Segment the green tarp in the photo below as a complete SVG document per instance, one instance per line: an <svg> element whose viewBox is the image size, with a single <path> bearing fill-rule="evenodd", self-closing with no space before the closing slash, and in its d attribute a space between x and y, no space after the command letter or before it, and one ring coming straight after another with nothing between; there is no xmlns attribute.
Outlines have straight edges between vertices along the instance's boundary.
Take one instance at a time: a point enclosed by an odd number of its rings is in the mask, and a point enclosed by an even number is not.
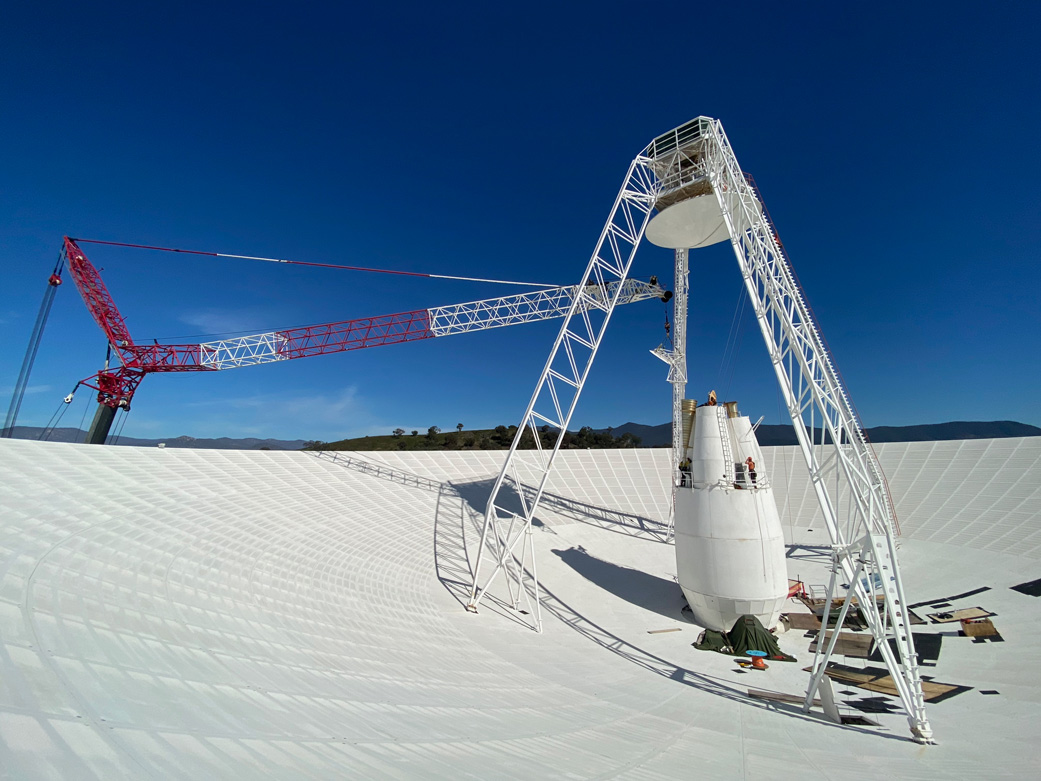
<svg viewBox="0 0 1041 781"><path fill-rule="evenodd" d="M781 652L774 635L764 628L758 619L751 615L740 617L728 634L705 629L694 646L698 650L714 651L729 655L746 657L749 650L765 651L768 659L779 661L796 661L794 657Z"/></svg>

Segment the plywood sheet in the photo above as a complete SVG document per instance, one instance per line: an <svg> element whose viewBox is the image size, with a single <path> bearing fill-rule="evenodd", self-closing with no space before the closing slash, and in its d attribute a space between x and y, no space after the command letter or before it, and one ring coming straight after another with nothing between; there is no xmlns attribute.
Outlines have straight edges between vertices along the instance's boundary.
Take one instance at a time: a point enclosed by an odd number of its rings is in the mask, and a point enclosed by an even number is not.
<svg viewBox="0 0 1041 781"><path fill-rule="evenodd" d="M869 658L874 638L869 634L859 634L851 632L840 632L835 648L833 653L860 658ZM832 629L825 632L825 649L833 633ZM817 652L817 643L815 639L809 646L809 652Z"/></svg>
<svg viewBox="0 0 1041 781"><path fill-rule="evenodd" d="M926 615L935 623L951 623L960 621L990 617L996 614L979 607L969 608L946 612L932 613Z"/></svg>
<svg viewBox="0 0 1041 781"><path fill-rule="evenodd" d="M801 630L816 630L820 628L821 622L819 618L810 613L795 612L786 614L789 625L792 629Z"/></svg>
<svg viewBox="0 0 1041 781"><path fill-rule="evenodd" d="M849 685L895 697L900 696L891 676L886 671L875 668L856 669L829 663L826 673L832 679ZM923 696L926 701L934 701L967 689L968 687L932 681L922 681ZM808 672L813 668L803 668Z"/></svg>

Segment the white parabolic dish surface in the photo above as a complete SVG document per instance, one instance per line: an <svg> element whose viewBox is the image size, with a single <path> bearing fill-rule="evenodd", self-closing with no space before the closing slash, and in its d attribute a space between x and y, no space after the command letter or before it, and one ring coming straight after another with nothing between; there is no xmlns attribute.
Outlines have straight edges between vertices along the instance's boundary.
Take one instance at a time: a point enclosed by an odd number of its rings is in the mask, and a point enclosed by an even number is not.
<svg viewBox="0 0 1041 781"><path fill-rule="evenodd" d="M977 642L957 635L957 624L927 624L915 630L943 635L940 655L924 674L971 688L927 708L939 745L915 745L900 714L861 713L854 704L883 696L835 684L842 714L868 716L880 726L837 726L815 710L750 697L749 688L799 695L806 688L809 639L793 629L779 640L800 661L746 673L731 658L691 648L700 630L683 617L672 546L661 541L668 510L668 450L564 451L535 535L546 624L541 636L522 624L528 617L488 602L477 616L464 612L460 596L476 548L475 528L503 452L325 454L121 448L0 440L0 779L215 778L760 778L781 779L1036 778L1041 758L1036 728L1041 719L1041 600L1009 588L1041 576L1041 439L1036 438L880 445L902 527L901 561L908 598L914 604L990 587L950 605L991 610L1004 642ZM827 582L813 497L794 448L766 448L763 472L771 476L789 548L789 574L813 584Z"/></svg>

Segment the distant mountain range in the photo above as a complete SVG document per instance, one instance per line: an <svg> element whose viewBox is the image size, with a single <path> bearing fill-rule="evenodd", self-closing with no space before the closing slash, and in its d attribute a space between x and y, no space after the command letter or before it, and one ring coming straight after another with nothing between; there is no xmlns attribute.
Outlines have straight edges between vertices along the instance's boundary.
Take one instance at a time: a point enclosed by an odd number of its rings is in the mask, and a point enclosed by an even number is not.
<svg viewBox="0 0 1041 781"><path fill-rule="evenodd" d="M1041 436L1041 428L1012 421L997 421L993 422L954 422L906 426L882 426L865 429L869 441L875 443L1000 438L1034 436ZM630 433L640 438L642 447L652 447L667 446L671 444L671 422L654 426L632 423L627 424L610 430L615 437ZM762 446L797 445L797 440L792 425L760 425L756 431L758 442ZM815 440L819 442L819 433Z"/></svg>
<svg viewBox="0 0 1041 781"><path fill-rule="evenodd" d="M113 443L120 446L155 447L161 443L170 448L226 449L231 450L300 450L306 445L306 440L287 440L244 438L193 438L186 435L174 438L142 439L127 437L120 437ZM75 428L55 428L50 435L47 441L83 443L87 432ZM44 429L37 427L14 426L13 437L19 439L38 439Z"/></svg>
<svg viewBox="0 0 1041 781"><path fill-rule="evenodd" d="M1041 436L1041 428L1012 421L989 422L955 422L896 427L883 426L866 429L868 440L874 443L892 442L931 441ZM245 438L197 438L182 436L174 438L146 439L120 437L113 444L124 446L155 447L161 443L170 448L226 449L231 450L301 450L308 442L304 440L288 440ZM609 430L615 438L630 433L639 438L641 447L661 447L671 445L671 424L647 425L630 422ZM791 425L760 425L755 433L761 446L796 445L797 441ZM56 428L48 438L49 441L83 443L87 432L73 428ZM38 439L43 431L40 427L16 426L13 431L16 439Z"/></svg>

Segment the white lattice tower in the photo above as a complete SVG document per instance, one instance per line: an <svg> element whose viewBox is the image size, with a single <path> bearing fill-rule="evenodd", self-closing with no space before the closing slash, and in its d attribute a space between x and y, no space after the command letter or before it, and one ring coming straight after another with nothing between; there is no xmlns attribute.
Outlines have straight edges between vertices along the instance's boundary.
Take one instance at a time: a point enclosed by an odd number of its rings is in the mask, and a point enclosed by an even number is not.
<svg viewBox="0 0 1041 781"><path fill-rule="evenodd" d="M680 481L679 465L685 455L683 439L683 416L682 403L685 398L687 381L686 345L687 318L689 285L688 248L674 249L674 287L671 349L666 349L664 343L650 352L669 366L667 381L672 385L672 417L671 478L672 492L667 539L671 539L674 531L675 515L675 493Z"/></svg>
<svg viewBox="0 0 1041 781"><path fill-rule="evenodd" d="M682 402L685 397L687 378L686 346L688 296L689 285L688 250L684 248L674 250L675 262L672 335L673 347L668 361L670 366L668 381L672 386L672 471L674 488L678 480L678 466L684 455L684 444L682 440Z"/></svg>
<svg viewBox="0 0 1041 781"><path fill-rule="evenodd" d="M715 195L800 445L831 537L835 572L841 572L860 606L881 604L881 612L870 606L862 611L896 687L916 741L931 742L932 731L925 714L921 682L897 561L893 510L885 480L759 196L741 171L719 120L700 117L654 140L634 161L583 279L601 287L607 274L624 279L653 207L660 210L710 194ZM506 571L511 602L517 608L530 591L534 598L537 630L542 630L537 577L530 535L532 520L561 441L558 436L548 454L539 440L539 425L561 434L565 431L614 306L613 299L605 305L598 325L585 315L573 329L574 308L566 318L488 502L468 609L475 610L498 575ZM817 654L805 701L807 711L836 645L837 630L823 653ZM515 490L516 509L505 506L500 493L508 482ZM534 437L535 451L522 456L517 447L526 433ZM485 557L493 558L493 571L482 584L479 576ZM673 366L669 381L676 377L672 356L662 349L654 352ZM837 501L843 489L849 498L845 508ZM820 425L820 442L814 443L811 433ZM835 593L835 578L829 590L829 604ZM835 480L834 494L828 489L828 480ZM519 544L526 535L530 539L527 548ZM674 430L674 454L679 448Z"/></svg>

